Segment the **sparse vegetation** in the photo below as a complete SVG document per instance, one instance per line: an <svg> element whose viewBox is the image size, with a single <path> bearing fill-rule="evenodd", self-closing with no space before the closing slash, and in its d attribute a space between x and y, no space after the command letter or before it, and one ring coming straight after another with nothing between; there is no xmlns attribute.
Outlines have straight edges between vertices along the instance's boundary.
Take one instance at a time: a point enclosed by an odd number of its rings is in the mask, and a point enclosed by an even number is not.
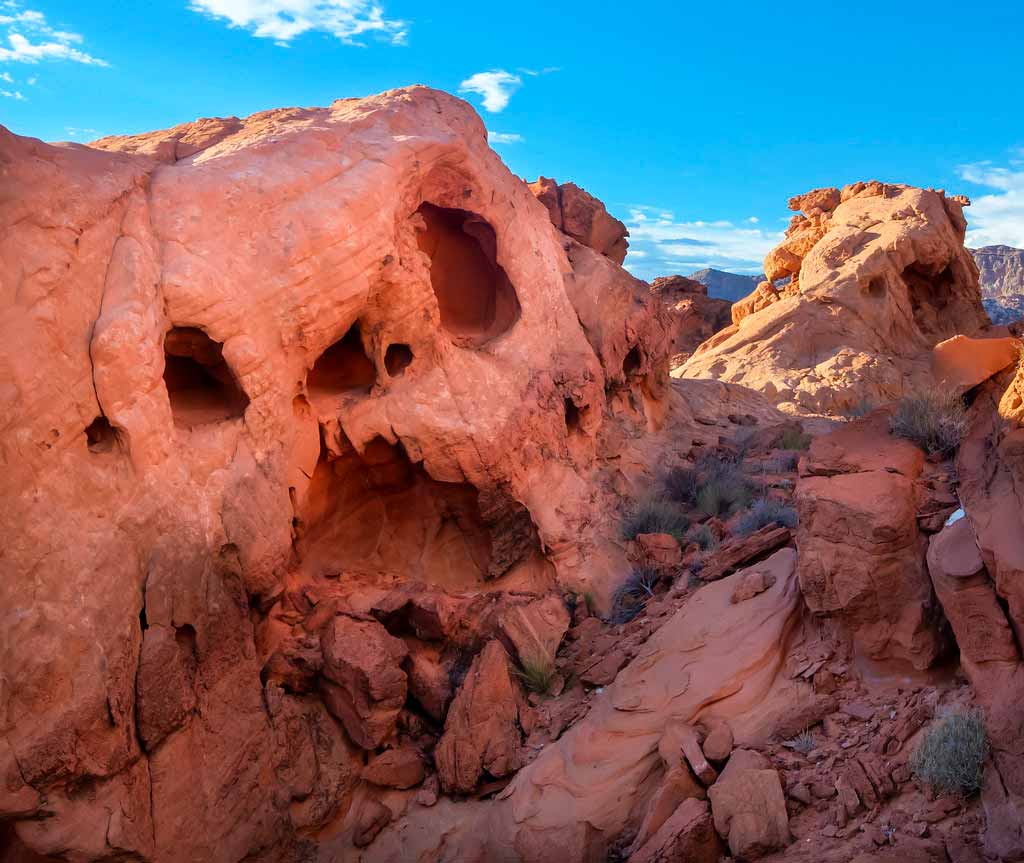
<svg viewBox="0 0 1024 863"><path fill-rule="evenodd" d="M736 529L738 535L747 536L771 524L776 524L795 529L798 520L797 511L793 508L771 498L762 498L755 502L748 513L742 517Z"/></svg>
<svg viewBox="0 0 1024 863"><path fill-rule="evenodd" d="M951 793L969 795L980 790L984 764L988 755L988 743L983 721L980 715L974 712L957 712L949 714L933 723L914 753L911 763L914 774L940 794Z"/></svg>
<svg viewBox="0 0 1024 863"><path fill-rule="evenodd" d="M521 662L521 667L516 673L525 688L529 691L543 695L549 692L557 674L554 664L545 658L539 658Z"/></svg>
<svg viewBox="0 0 1024 863"><path fill-rule="evenodd" d="M791 427L785 429L780 437L779 448L788 451L801 451L809 448L811 441L811 437L798 428Z"/></svg>
<svg viewBox="0 0 1024 863"><path fill-rule="evenodd" d="M717 547L718 541L711 529L705 524L694 526L686 536L686 542L697 544L701 551L712 551Z"/></svg>
<svg viewBox="0 0 1024 863"><path fill-rule="evenodd" d="M654 498L640 503L626 515L622 528L623 536L627 539L635 539L639 534L656 533L671 534L681 545L685 540L685 536L689 526L689 521L677 504L665 499Z"/></svg>
<svg viewBox="0 0 1024 863"><path fill-rule="evenodd" d="M806 755L813 751L815 747L814 737L810 729L806 729L793 737L784 741L783 745L792 750L800 753Z"/></svg>
<svg viewBox="0 0 1024 863"><path fill-rule="evenodd" d="M890 420L890 429L893 434L908 439L930 454L945 456L952 455L958 447L966 430L966 412L962 398L955 393L932 389L918 394L906 396L900 399Z"/></svg>
<svg viewBox="0 0 1024 863"><path fill-rule="evenodd" d="M748 507L752 499L752 491L748 483L743 477L736 481L722 479L709 481L702 486L697 497L697 507L704 514L710 516L719 516L732 514Z"/></svg>
<svg viewBox="0 0 1024 863"><path fill-rule="evenodd" d="M675 467L666 474L663 484L667 498L676 503L691 506L695 504L699 487L699 479L696 471L691 468Z"/></svg>
<svg viewBox="0 0 1024 863"><path fill-rule="evenodd" d="M850 420L858 419L868 415L875 409L874 403L867 398L863 398L852 405L844 412L844 416Z"/></svg>
<svg viewBox="0 0 1024 863"><path fill-rule="evenodd" d="M661 576L659 571L651 567L643 566L634 569L619 587L615 594L610 622L614 624L626 623L634 619L642 610L647 601L654 595L654 589Z"/></svg>

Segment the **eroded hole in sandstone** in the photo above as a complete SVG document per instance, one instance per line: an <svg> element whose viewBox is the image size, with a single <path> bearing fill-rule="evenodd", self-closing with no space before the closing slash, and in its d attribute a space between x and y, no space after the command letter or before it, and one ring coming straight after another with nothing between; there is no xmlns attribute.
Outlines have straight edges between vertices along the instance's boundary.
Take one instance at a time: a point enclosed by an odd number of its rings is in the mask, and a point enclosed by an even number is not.
<svg viewBox="0 0 1024 863"><path fill-rule="evenodd" d="M340 456L331 459L325 448L315 470L300 520L305 527L295 547L306 572L316 575L359 573L373 577L381 573L456 590L475 589L490 578L534 556L543 561L537 536L527 514L525 524L519 524L483 503L477 489L470 484L441 482L430 477L421 464L412 463L401 444L391 445L379 437L370 442L361 456L347 441ZM500 522L509 528L494 533L494 524Z"/></svg>
<svg viewBox="0 0 1024 863"><path fill-rule="evenodd" d="M164 378L175 424L186 428L241 417L250 401L223 358L221 345L213 340L201 329L190 327L179 327L171 330L165 338L165 363Z"/></svg>
<svg viewBox="0 0 1024 863"><path fill-rule="evenodd" d="M954 296L955 277L950 266L937 270L915 263L907 267L900 275L907 286L915 323L928 336L938 337L946 334L949 322L944 320L943 311Z"/></svg>
<svg viewBox="0 0 1024 863"><path fill-rule="evenodd" d="M405 344L391 344L387 349L385 355L385 366L387 373L390 377L397 377L403 374L404 370L413 362L413 354L410 347Z"/></svg>
<svg viewBox="0 0 1024 863"><path fill-rule="evenodd" d="M307 378L307 384L311 398L315 401L347 394L367 394L376 381L376 368L364 349L360 325L356 321L343 337L326 349L316 361Z"/></svg>
<svg viewBox="0 0 1024 863"><path fill-rule="evenodd" d="M569 434L579 430L581 417L579 408L575 404L572 399L567 397L564 401L564 411L566 428Z"/></svg>
<svg viewBox="0 0 1024 863"><path fill-rule="evenodd" d="M118 442L117 432L106 417L101 415L94 420L85 430L88 451L98 454L112 452Z"/></svg>
<svg viewBox="0 0 1024 863"><path fill-rule="evenodd" d="M466 210L443 208L424 202L417 211L426 226L416 235L419 247L430 259L430 275L431 285L438 302L442 326L460 342L478 346L509 330L520 317L520 305L514 288L503 268L497 263L497 238L493 228L482 218Z"/></svg>
<svg viewBox="0 0 1024 863"><path fill-rule="evenodd" d="M623 361L623 372L627 377L637 373L641 367L641 354L638 346L633 346L626 355Z"/></svg>
<svg viewBox="0 0 1024 863"><path fill-rule="evenodd" d="M878 275L878 277L871 279L868 285L867 290L868 295L874 298L881 298L885 296L886 292L886 285L884 277Z"/></svg>

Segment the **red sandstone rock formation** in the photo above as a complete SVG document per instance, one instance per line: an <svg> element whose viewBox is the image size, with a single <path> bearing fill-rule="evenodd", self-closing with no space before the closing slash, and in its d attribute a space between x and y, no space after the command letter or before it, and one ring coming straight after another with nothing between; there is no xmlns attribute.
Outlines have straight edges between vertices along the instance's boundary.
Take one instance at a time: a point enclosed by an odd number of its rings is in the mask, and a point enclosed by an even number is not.
<svg viewBox="0 0 1024 863"><path fill-rule="evenodd" d="M671 351L671 369L682 365L698 346L728 325L731 321L730 312L732 305L729 301L707 296L707 288L701 283L679 275L656 278L651 284L651 290L663 300L670 310L675 326L675 331Z"/></svg>
<svg viewBox="0 0 1024 863"><path fill-rule="evenodd" d="M555 227L580 243L591 248L620 265L624 262L628 247L628 231L623 223L609 214L602 202L573 183L558 184L555 180L540 176L536 182L530 184L530 189L546 208Z"/></svg>
<svg viewBox="0 0 1024 863"><path fill-rule="evenodd" d="M739 383L761 391L787 409L836 414L862 402L883 403L932 381L929 350L938 342L958 334L973 335L989 322L981 306L977 268L963 244L966 224L962 211L967 199L912 187L871 182L854 184L843 189L820 189L789 200L791 209L804 211L793 218L785 240L765 258L766 281L750 297L733 305L733 324L710 339L675 373L683 377L708 377Z"/></svg>
<svg viewBox="0 0 1024 863"><path fill-rule="evenodd" d="M605 599L626 567L612 513L670 440L650 435L674 415L686 435L688 408L666 381L669 322L654 296L616 265L626 246L609 216L581 191L562 196L564 224L611 258L554 231L544 207L487 146L484 125L465 102L416 86L323 109L283 109L84 145L49 145L0 130L0 257L3 498L4 576L0 581L4 707L0 714L0 818L13 821L20 844L71 859L208 860L283 859L327 824L339 825L348 847L369 845L392 816L379 794L416 783L444 726L462 748L480 732L451 718L494 706L459 687L467 664L497 655L499 627L523 651L529 631L503 612L569 584ZM489 739L480 766L498 776L519 766ZM445 785L465 791L471 783L461 765ZM558 627L537 639L545 652L557 649ZM519 693L518 677L508 668L501 691Z"/></svg>

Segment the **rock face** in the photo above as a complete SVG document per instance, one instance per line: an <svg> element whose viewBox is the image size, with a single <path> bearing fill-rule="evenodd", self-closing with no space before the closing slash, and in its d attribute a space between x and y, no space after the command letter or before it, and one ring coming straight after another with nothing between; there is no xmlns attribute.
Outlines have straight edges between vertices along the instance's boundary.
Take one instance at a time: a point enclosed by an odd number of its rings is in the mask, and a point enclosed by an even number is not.
<svg viewBox="0 0 1024 863"><path fill-rule="evenodd" d="M929 352L933 345L956 334L972 335L989 322L981 306L976 265L963 244L966 223L961 210L967 200L930 190L873 182L853 184L842 189L820 189L789 200L791 209L803 212L793 217L784 241L765 258L766 280L747 301L740 301L733 307L733 324L708 341L674 374L684 377L710 377L743 384L767 394L785 409L840 413L861 402L882 403L930 381Z"/></svg>
<svg viewBox="0 0 1024 863"><path fill-rule="evenodd" d="M888 436L888 416L879 412L815 440L802 466L796 496L799 519L796 539L799 550L798 574L805 599L811 611L840 618L853 637L856 650L873 660L901 659L919 670L930 666L941 649L931 586L923 561L927 540L918 527L915 483L923 469L923 453L907 441Z"/></svg>
<svg viewBox="0 0 1024 863"><path fill-rule="evenodd" d="M623 223L609 214L602 202L573 183L558 184L555 180L540 176L536 182L530 184L530 189L547 209L552 222L558 229L582 244L609 258L617 264L622 265L628 249L628 231Z"/></svg>
<svg viewBox="0 0 1024 863"><path fill-rule="evenodd" d="M3 709L0 713L0 816L32 850L73 859L203 860L284 859L330 822L350 846L374 842L393 813L372 795L419 780L414 752L432 747L452 699L472 715L456 685L474 659L490 670L495 648L484 650L511 592L537 599L565 584L603 596L624 565L611 515L631 481L619 466L672 412L686 409L665 382L670 322L650 292L616 265L626 247L618 224L580 190L559 193L564 226L611 257L555 231L545 208L488 148L483 124L464 101L416 86L317 109L283 109L84 145L47 145L0 129L0 370L3 570L0 615ZM480 764L500 772L506 761L488 752ZM506 667L502 691L517 690Z"/></svg>
<svg viewBox="0 0 1024 863"><path fill-rule="evenodd" d="M672 342L670 367L675 368L682 364L700 344L731 323L730 301L708 297L708 289L701 283L679 275L656 278L651 284L651 289L670 309L675 328Z"/></svg>
<svg viewBox="0 0 1024 863"><path fill-rule="evenodd" d="M1006 324L1024 318L1024 250L1001 245L996 245L970 250L979 269L981 291L985 308L994 324Z"/></svg>

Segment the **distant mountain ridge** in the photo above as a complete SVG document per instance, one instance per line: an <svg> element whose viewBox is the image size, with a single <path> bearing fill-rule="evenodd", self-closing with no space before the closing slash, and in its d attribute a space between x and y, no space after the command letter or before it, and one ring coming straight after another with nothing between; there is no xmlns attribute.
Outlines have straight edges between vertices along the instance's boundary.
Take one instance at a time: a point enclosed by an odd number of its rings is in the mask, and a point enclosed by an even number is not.
<svg viewBox="0 0 1024 863"><path fill-rule="evenodd" d="M706 286L709 296L735 302L747 296L756 288L758 283L764 280L764 275L752 276L737 274L712 268L707 268L691 273L688 277Z"/></svg>
<svg viewBox="0 0 1024 863"><path fill-rule="evenodd" d="M993 245L970 250L979 268L983 304L994 324L1005 324L1024 318L1024 250L1002 245Z"/></svg>

